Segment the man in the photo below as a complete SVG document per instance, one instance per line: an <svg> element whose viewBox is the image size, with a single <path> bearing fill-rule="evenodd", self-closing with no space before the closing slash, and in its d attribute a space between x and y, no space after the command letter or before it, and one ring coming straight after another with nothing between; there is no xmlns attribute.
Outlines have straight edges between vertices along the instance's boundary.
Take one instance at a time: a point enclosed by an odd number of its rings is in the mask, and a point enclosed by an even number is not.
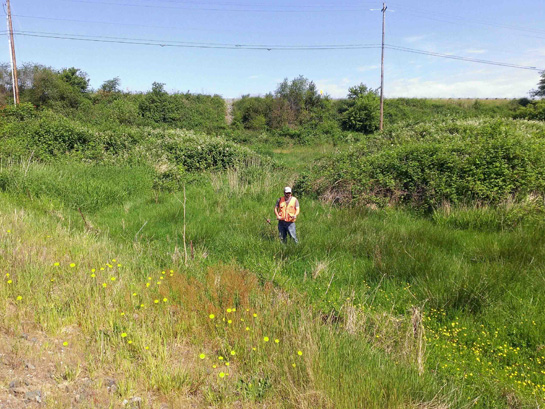
<svg viewBox="0 0 545 409"><path fill-rule="evenodd" d="M292 196L292 192L290 187L284 187L284 196L279 198L276 203L275 209L274 209L278 222L279 238L285 243L287 238L287 234L289 234L297 245L298 241L296 235L295 223L296 219L299 214L299 203L297 199Z"/></svg>

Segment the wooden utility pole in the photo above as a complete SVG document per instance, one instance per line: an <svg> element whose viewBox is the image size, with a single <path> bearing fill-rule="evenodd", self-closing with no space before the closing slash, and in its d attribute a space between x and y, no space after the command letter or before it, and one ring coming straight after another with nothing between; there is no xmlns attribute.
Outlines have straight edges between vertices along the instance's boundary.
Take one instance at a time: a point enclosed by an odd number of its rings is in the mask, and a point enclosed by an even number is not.
<svg viewBox="0 0 545 409"><path fill-rule="evenodd" d="M380 104L380 130L383 131L383 125L384 103L384 54L385 32L385 16L387 8L384 2L383 4L382 13L383 13L382 30L382 43L381 66L381 71Z"/></svg>
<svg viewBox="0 0 545 409"><path fill-rule="evenodd" d="M6 0L7 6L7 21L8 29L10 44L11 57L12 69L12 79L13 85L14 103L15 105L19 104L19 92L18 85L17 68L13 30L11 15L10 0Z"/></svg>

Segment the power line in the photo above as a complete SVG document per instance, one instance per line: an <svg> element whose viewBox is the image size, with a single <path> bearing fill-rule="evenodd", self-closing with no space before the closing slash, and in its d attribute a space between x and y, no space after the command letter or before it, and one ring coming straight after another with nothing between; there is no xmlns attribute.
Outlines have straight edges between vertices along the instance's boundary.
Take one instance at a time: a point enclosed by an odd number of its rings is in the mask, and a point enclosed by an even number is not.
<svg viewBox="0 0 545 409"><path fill-rule="evenodd" d="M429 11L397 4L395 4L396 9L400 9L404 13L411 14L420 17L438 21L465 25L470 24L502 28L511 30L541 34L545 35L545 30L525 27L508 24L494 23L486 20L469 18L462 16L438 12L429 12ZM457 20L459 21L452 21L446 20L444 18ZM536 37L540 39L545 37Z"/></svg>
<svg viewBox="0 0 545 409"><path fill-rule="evenodd" d="M232 12L242 12L249 13L247 12L266 13L319 13L342 12L358 12L365 11L368 9L362 8L347 8L343 9L339 8L335 8L323 9L325 8L301 10L272 9L240 8L224 8L202 7L190 7L174 6L138 4L124 3L120 3L104 1L74 0L61 0L66 2L81 3L103 5L111 5L125 7L134 7L158 9L177 9L184 10L207 11Z"/></svg>
<svg viewBox="0 0 545 409"><path fill-rule="evenodd" d="M223 6L229 7L231 6L244 7L242 8L230 8L196 7L170 6L152 4L154 5L146 4L120 3L109 1L69 0L60 0L66 2L120 6L125 7L136 7L160 9L176 9L201 11L235 12L282 13L312 13L335 12L364 12L369 10L365 8L352 7L348 8L326 8L322 7L313 9L298 9L288 10L287 7L316 7L312 6L297 5L299 6L282 5L282 9L263 9L261 10L255 7L266 7L269 5L263 4L219 3L185 2L181 3L173 0L163 0L163 2L178 4L194 4L200 6L204 4ZM465 17L443 13L422 11L417 8L394 4L397 9L405 10L404 13L428 19L452 24L471 25L479 25L506 29L537 34L545 34L545 30L536 29L506 24L502 24L494 23L483 20L469 19ZM526 37L530 37L543 39L543 36L532 36L526 35ZM444 17L456 20L458 21L445 20Z"/></svg>
<svg viewBox="0 0 545 409"><path fill-rule="evenodd" d="M292 49L296 50L305 49L343 49L380 47L380 44L330 44L308 45L293 45L271 44L243 44L221 43L194 42L167 40L160 40L145 38L135 38L102 36L92 36L83 34L56 33L35 31L16 31L17 35L33 37L53 38L77 40L92 40L108 42L114 42L119 41L123 43L132 42L139 43L144 43L147 45L172 46L181 46L194 47L199 46L240 49L273 49L277 50Z"/></svg>
<svg viewBox="0 0 545 409"><path fill-rule="evenodd" d="M252 50L285 51L335 50L374 49L381 48L381 44L332 44L310 45L287 45L265 44L238 44L216 43L192 42L168 41L150 39L95 36L72 34L23 31L14 32L19 36L56 39L105 43L125 44L182 48L223 49ZM385 44L385 48L393 50L462 61L492 65L513 68L540 71L544 69L542 69L532 66L487 60L455 55L416 49L388 44Z"/></svg>
<svg viewBox="0 0 545 409"><path fill-rule="evenodd" d="M14 17L23 18L43 20L50 21L61 21L81 23L94 24L109 25L118 26L139 27L163 29L176 30L202 31L205 32L224 32L235 33L239 34L241 30L217 30L206 28L200 28L181 26L153 25L146 24L128 23L109 21L90 20L78 19L57 18L53 17L32 16L28 15L13 14ZM252 33L253 32L245 31L244 34Z"/></svg>
<svg viewBox="0 0 545 409"><path fill-rule="evenodd" d="M270 7L272 4L256 3L253 2L249 3L217 2L197 1L161 0L157 1L149 0L142 0L142 1L155 4L160 3L189 4L205 5L218 6L227 6L250 7ZM313 3L312 5L308 5L300 4L296 5L284 4L280 5L281 7L286 8L306 8L327 7L332 5L332 3L328 4L320 3ZM334 2L333 4L336 6L342 5L341 6L353 7L353 4L343 4L339 2ZM369 0L369 3L375 3L377 1ZM64 1L71 1L69 0L61 0Z"/></svg>
<svg viewBox="0 0 545 409"><path fill-rule="evenodd" d="M316 45L275 45L253 44L236 44L214 43L207 43L168 41L149 39L128 38L118 37L92 36L73 34L20 31L15 33L20 36L61 39L86 41L112 43L126 44L147 45L166 47L199 48L238 49L265 50L324 50L349 49L380 48L380 44L350 44L336 45L332 44Z"/></svg>
<svg viewBox="0 0 545 409"><path fill-rule="evenodd" d="M477 63L499 66L514 68L525 69L529 70L542 71L538 68L533 66L528 66L517 64L506 63L468 57L461 56L450 54L446 54L434 52L423 50L414 49L405 47L392 45L385 45L388 49L431 56L444 58Z"/></svg>

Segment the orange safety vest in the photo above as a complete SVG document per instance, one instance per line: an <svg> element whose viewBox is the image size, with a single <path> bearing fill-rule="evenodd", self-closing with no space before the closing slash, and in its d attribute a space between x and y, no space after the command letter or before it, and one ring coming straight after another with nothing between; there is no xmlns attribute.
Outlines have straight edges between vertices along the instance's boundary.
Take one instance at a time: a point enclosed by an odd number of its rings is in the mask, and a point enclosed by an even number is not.
<svg viewBox="0 0 545 409"><path fill-rule="evenodd" d="M278 212L281 220L288 222L293 222L296 214L296 207L297 199L292 196L289 202L290 203L286 203L285 196L281 196L278 208L279 208Z"/></svg>

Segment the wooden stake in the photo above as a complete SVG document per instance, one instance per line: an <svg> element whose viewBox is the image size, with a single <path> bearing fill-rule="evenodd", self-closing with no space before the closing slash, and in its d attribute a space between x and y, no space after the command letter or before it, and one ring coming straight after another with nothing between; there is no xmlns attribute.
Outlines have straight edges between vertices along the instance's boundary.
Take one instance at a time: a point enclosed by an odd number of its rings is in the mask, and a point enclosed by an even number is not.
<svg viewBox="0 0 545 409"><path fill-rule="evenodd" d="M188 257L187 253L186 238L186 192L185 185L184 183L183 190L184 199L183 202L183 223L184 221L183 230L183 234L184 254L184 261L186 266L187 264Z"/></svg>

